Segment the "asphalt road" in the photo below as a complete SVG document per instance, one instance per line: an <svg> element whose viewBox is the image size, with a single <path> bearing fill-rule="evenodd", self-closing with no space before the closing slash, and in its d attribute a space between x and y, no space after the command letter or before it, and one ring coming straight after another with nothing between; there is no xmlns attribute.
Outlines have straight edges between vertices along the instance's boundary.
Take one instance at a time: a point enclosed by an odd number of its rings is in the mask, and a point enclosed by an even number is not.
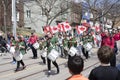
<svg viewBox="0 0 120 80"><path fill-rule="evenodd" d="M27 67L25 68L27 69L18 72L14 72L15 69L17 64L13 64L11 63L12 59L12 58L11 54L7 53L5 53L5 55L0 56L0 80L64 80L70 76L71 76L67 67L67 59L62 58L58 58L57 61L57 62L59 65L60 69L60 73L58 74L56 74L56 69L53 65L54 64L50 64L52 65L52 73L51 75L48 75L47 70L47 65L45 65L43 64L39 53L40 53L38 50L38 54L39 58L37 59L32 59L32 54L31 50L29 51L28 51L26 55L25 54L23 59ZM85 64L84 69L82 73L84 76L88 77L89 74L92 69L97 66L100 65L100 64L97 58L96 53L97 49L94 49L92 50L93 52L90 57L87 61L85 59ZM120 62L120 58L119 60L120 55L117 55L117 64L119 64Z"/></svg>

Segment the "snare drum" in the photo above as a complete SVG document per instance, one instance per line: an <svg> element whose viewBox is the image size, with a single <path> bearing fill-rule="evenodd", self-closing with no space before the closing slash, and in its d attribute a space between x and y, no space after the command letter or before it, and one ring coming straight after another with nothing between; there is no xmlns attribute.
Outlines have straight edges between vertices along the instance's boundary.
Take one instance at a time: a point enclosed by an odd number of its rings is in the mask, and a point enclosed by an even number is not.
<svg viewBox="0 0 120 80"><path fill-rule="evenodd" d="M36 49L40 48L39 47L39 43L37 42L33 44L33 47Z"/></svg>
<svg viewBox="0 0 120 80"><path fill-rule="evenodd" d="M52 61L54 62L59 56L59 53L54 49L53 48L49 54L48 53L48 58Z"/></svg>
<svg viewBox="0 0 120 80"><path fill-rule="evenodd" d="M47 55L47 51L43 51L41 55L42 57L46 57Z"/></svg>
<svg viewBox="0 0 120 80"><path fill-rule="evenodd" d="M15 53L15 48L16 47L12 46L11 45L10 50L9 52L13 54Z"/></svg>
<svg viewBox="0 0 120 80"><path fill-rule="evenodd" d="M92 45L89 43L85 44L82 46L88 51L92 49Z"/></svg>
<svg viewBox="0 0 120 80"><path fill-rule="evenodd" d="M21 52L19 51L15 51L14 55L13 55L16 60L18 61L22 60L23 56Z"/></svg>
<svg viewBox="0 0 120 80"><path fill-rule="evenodd" d="M77 54L78 50L74 47L72 46L70 49L68 54L71 56L75 56L73 55Z"/></svg>

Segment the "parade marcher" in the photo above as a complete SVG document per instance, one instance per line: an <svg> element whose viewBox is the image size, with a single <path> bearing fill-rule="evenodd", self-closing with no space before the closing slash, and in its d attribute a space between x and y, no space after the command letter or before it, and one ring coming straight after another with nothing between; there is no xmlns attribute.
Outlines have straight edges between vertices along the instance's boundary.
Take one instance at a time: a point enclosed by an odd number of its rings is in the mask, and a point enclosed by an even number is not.
<svg viewBox="0 0 120 80"><path fill-rule="evenodd" d="M29 45L28 43L29 47L32 49L33 55L33 59L37 59L38 55L37 57L37 49L34 48L33 45L34 44L37 42L38 38L34 33L31 33L31 35L28 41Z"/></svg>
<svg viewBox="0 0 120 80"><path fill-rule="evenodd" d="M62 57L64 56L63 49L63 38L61 34L59 34L58 37L58 50L61 54L61 58Z"/></svg>
<svg viewBox="0 0 120 80"><path fill-rule="evenodd" d="M89 80L120 80L120 71L115 67L110 66L109 64L111 59L113 55L114 54L112 49L110 47L106 46L102 46L101 49L100 47L97 53L98 58L101 64L101 65L95 68L91 71L89 76Z"/></svg>
<svg viewBox="0 0 120 80"><path fill-rule="evenodd" d="M104 34L103 32L101 36L102 37L101 46L108 46L113 50L114 54L111 59L110 64L111 66L115 67L116 65L116 55L114 50L115 42L114 38L113 37L108 31L109 30L105 30Z"/></svg>
<svg viewBox="0 0 120 80"><path fill-rule="evenodd" d="M117 54L119 51L119 47L120 39L120 35L116 29L114 33L113 32L113 37L115 41L115 47L114 45L115 49L115 53Z"/></svg>
<svg viewBox="0 0 120 80"><path fill-rule="evenodd" d="M69 72L73 75L72 76L65 80L89 80L80 73L83 71L84 63L83 59L79 56L74 56L70 58L69 58L67 63L68 65Z"/></svg>
<svg viewBox="0 0 120 80"><path fill-rule="evenodd" d="M87 44L89 39L88 40L88 36L85 31L84 33L83 31L83 34L81 38L81 42L83 43L82 50L82 52L86 59L90 58L89 57L88 51L85 49L84 45Z"/></svg>
<svg viewBox="0 0 120 80"><path fill-rule="evenodd" d="M49 54L53 48L54 50L57 42L57 40L53 34L53 37L51 33L47 35L49 36L45 38L47 38L47 45L46 43L47 49L47 54ZM51 60L47 57L47 64L48 70L48 74L51 74ZM57 63L56 60L54 61L52 61L53 65L57 68L57 75L59 72L59 68Z"/></svg>
<svg viewBox="0 0 120 80"><path fill-rule="evenodd" d="M67 39L67 35L64 35L63 44L64 53L63 51L64 55L64 57L67 58L68 56L68 41L70 40Z"/></svg>
<svg viewBox="0 0 120 80"><path fill-rule="evenodd" d="M70 36L70 40L69 40L68 44L69 50L72 46L77 47L77 41L75 37Z"/></svg>
<svg viewBox="0 0 120 80"><path fill-rule="evenodd" d="M10 45L10 47L14 47L16 43L15 38L11 36ZM16 62L16 60L13 55L15 53L12 53L13 60L12 63L15 64Z"/></svg>
<svg viewBox="0 0 120 80"><path fill-rule="evenodd" d="M97 32L96 35L97 43L97 47L99 47L100 49L101 43L101 37L100 32Z"/></svg>
<svg viewBox="0 0 120 80"><path fill-rule="evenodd" d="M25 69L26 67L22 59L24 54L25 54L25 45L23 39L23 38L24 37L20 36L19 35L18 40L15 45L15 49L14 58L16 59L17 63L17 67L15 71L19 71ZM23 66L21 70L20 66L20 62L22 66Z"/></svg>
<svg viewBox="0 0 120 80"><path fill-rule="evenodd" d="M46 40L47 39L41 38L40 45L40 50L42 51L42 55L44 51L45 51L46 45ZM46 64L46 60L44 55L43 57L41 54L41 59L42 59L44 64ZM44 37L46 38L46 36Z"/></svg>
<svg viewBox="0 0 120 80"><path fill-rule="evenodd" d="M94 38L91 31L91 32L88 34L88 42L92 47L95 44ZM92 52L91 52L92 48L88 51L88 53L90 55ZM89 57L90 57L90 56Z"/></svg>

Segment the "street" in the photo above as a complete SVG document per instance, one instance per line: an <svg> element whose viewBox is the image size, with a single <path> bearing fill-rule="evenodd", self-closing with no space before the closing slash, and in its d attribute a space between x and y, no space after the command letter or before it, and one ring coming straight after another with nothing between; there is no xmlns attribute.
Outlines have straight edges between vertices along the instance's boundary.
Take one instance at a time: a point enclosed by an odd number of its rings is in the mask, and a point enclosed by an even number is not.
<svg viewBox="0 0 120 80"><path fill-rule="evenodd" d="M60 69L60 73L58 74L56 74L56 69L53 65L54 64L51 64L52 66L52 74L50 75L47 74L47 65L45 65L43 64L39 54L38 53L39 58L37 59L32 59L32 53L30 49L25 56L24 54L23 62L24 61L27 67L25 68L27 69L18 72L14 72L15 68L16 68L16 64L12 64L11 61L12 63L12 57L10 53L6 53L5 55L0 56L0 80L64 80L70 76L71 76L67 67L67 59L62 58L58 58L57 61L59 65ZM89 74L92 69L97 66L100 65L100 64L96 56L96 51L98 50L94 51L94 53L92 53L90 57L87 61L85 59L85 61L84 65L85 63L84 69L82 73L84 76L88 77ZM117 56L117 64L120 62L120 59L118 57L119 57L119 53ZM39 51L37 52L39 53Z"/></svg>

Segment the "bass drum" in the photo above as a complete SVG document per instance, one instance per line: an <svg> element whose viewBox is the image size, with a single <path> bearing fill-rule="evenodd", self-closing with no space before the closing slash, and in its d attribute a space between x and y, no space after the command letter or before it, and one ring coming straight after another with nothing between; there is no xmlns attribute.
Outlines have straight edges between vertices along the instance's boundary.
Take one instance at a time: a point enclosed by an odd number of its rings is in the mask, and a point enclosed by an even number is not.
<svg viewBox="0 0 120 80"><path fill-rule="evenodd" d="M55 49L52 49L50 53L48 54L48 58L52 61L54 62L59 56L58 50L57 52Z"/></svg>

